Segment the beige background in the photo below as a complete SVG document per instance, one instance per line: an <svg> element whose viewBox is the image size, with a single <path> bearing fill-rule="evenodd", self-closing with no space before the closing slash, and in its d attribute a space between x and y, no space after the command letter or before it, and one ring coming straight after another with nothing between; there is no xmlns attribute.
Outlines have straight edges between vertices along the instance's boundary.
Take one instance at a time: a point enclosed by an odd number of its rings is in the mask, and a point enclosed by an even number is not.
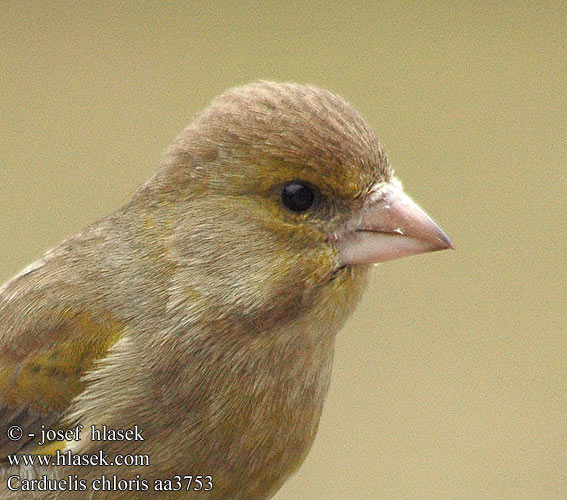
<svg viewBox="0 0 567 500"><path fill-rule="evenodd" d="M165 147L197 111L224 88L261 78L312 83L336 91L354 104L377 130L406 188L443 227L457 245L457 251L426 255L382 265L375 271L369 293L338 339L334 378L316 443L306 463L275 498L279 499L567 499L567 370L566 263L567 5L563 2L425 2L322 3L286 2L48 2L2 0L1 9L0 281L4 281L63 238L121 205L154 170Z"/></svg>

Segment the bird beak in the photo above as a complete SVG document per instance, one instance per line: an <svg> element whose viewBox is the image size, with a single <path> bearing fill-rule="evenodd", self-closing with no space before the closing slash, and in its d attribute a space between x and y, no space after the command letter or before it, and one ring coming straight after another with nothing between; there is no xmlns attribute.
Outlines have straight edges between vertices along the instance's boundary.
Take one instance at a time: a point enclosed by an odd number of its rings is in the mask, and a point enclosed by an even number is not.
<svg viewBox="0 0 567 500"><path fill-rule="evenodd" d="M454 248L448 237L434 221L408 196L399 188L391 184L383 184L378 186L369 193L362 208L345 223L342 230L333 238L338 249L342 265L366 264L383 262L417 254Z"/></svg>

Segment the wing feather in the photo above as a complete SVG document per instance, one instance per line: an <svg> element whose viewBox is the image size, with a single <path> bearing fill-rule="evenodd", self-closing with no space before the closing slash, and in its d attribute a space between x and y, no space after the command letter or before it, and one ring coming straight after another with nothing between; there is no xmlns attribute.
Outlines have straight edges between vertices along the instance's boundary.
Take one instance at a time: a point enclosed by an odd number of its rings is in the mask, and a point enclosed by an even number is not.
<svg viewBox="0 0 567 500"><path fill-rule="evenodd" d="M83 391L86 383L84 378L97 360L104 358L109 348L123 336L125 325L107 313L95 315L89 312L49 310L41 312L45 320L34 321L36 325L46 324L11 334L12 341L0 345L0 452L0 460L4 459L7 454L33 450L43 424L46 428L57 428L64 424L63 418L73 399ZM6 430L13 424L23 428L24 437L17 441L9 441ZM31 433L35 434L35 438L26 437Z"/></svg>

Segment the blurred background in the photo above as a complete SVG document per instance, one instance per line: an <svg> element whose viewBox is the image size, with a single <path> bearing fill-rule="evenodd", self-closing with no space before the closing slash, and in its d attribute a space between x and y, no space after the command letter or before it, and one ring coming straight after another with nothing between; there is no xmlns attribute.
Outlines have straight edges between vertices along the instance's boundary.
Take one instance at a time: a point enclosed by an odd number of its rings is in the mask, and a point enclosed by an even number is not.
<svg viewBox="0 0 567 500"><path fill-rule="evenodd" d="M53 2L0 0L0 92L0 282L6 280L58 242L123 204L155 170L164 149L199 110L225 88L258 79L311 83L337 92L358 108L378 133L405 188L447 232L458 250L391 262L376 268L368 294L338 339L332 384L316 442L304 465L276 496L276 500L319 499L567 499L567 280L566 276L567 184L567 5L564 1L438 2L146 2Z"/></svg>

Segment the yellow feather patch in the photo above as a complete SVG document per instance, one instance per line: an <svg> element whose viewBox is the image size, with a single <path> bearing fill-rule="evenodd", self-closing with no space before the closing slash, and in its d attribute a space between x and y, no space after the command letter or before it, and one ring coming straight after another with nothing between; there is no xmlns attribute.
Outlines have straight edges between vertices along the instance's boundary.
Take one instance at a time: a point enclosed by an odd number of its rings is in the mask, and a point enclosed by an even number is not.
<svg viewBox="0 0 567 500"><path fill-rule="evenodd" d="M57 441L53 442L47 443L38 447L34 449L33 454L40 455L50 455L55 456L57 451L63 452L64 449L68 446L69 442L65 441Z"/></svg>
<svg viewBox="0 0 567 500"><path fill-rule="evenodd" d="M55 330L50 329L49 335L50 341L26 357L13 359L8 353L3 353L4 360L0 369L0 387L1 401L4 406L15 408L25 406L30 406L41 412L57 411L62 412L68 407L72 399L84 389L82 377L93 365L96 360L104 356L108 349L121 338L126 326L108 313L95 316L87 312L81 313L67 313ZM35 332L40 339L44 332L40 331Z"/></svg>

